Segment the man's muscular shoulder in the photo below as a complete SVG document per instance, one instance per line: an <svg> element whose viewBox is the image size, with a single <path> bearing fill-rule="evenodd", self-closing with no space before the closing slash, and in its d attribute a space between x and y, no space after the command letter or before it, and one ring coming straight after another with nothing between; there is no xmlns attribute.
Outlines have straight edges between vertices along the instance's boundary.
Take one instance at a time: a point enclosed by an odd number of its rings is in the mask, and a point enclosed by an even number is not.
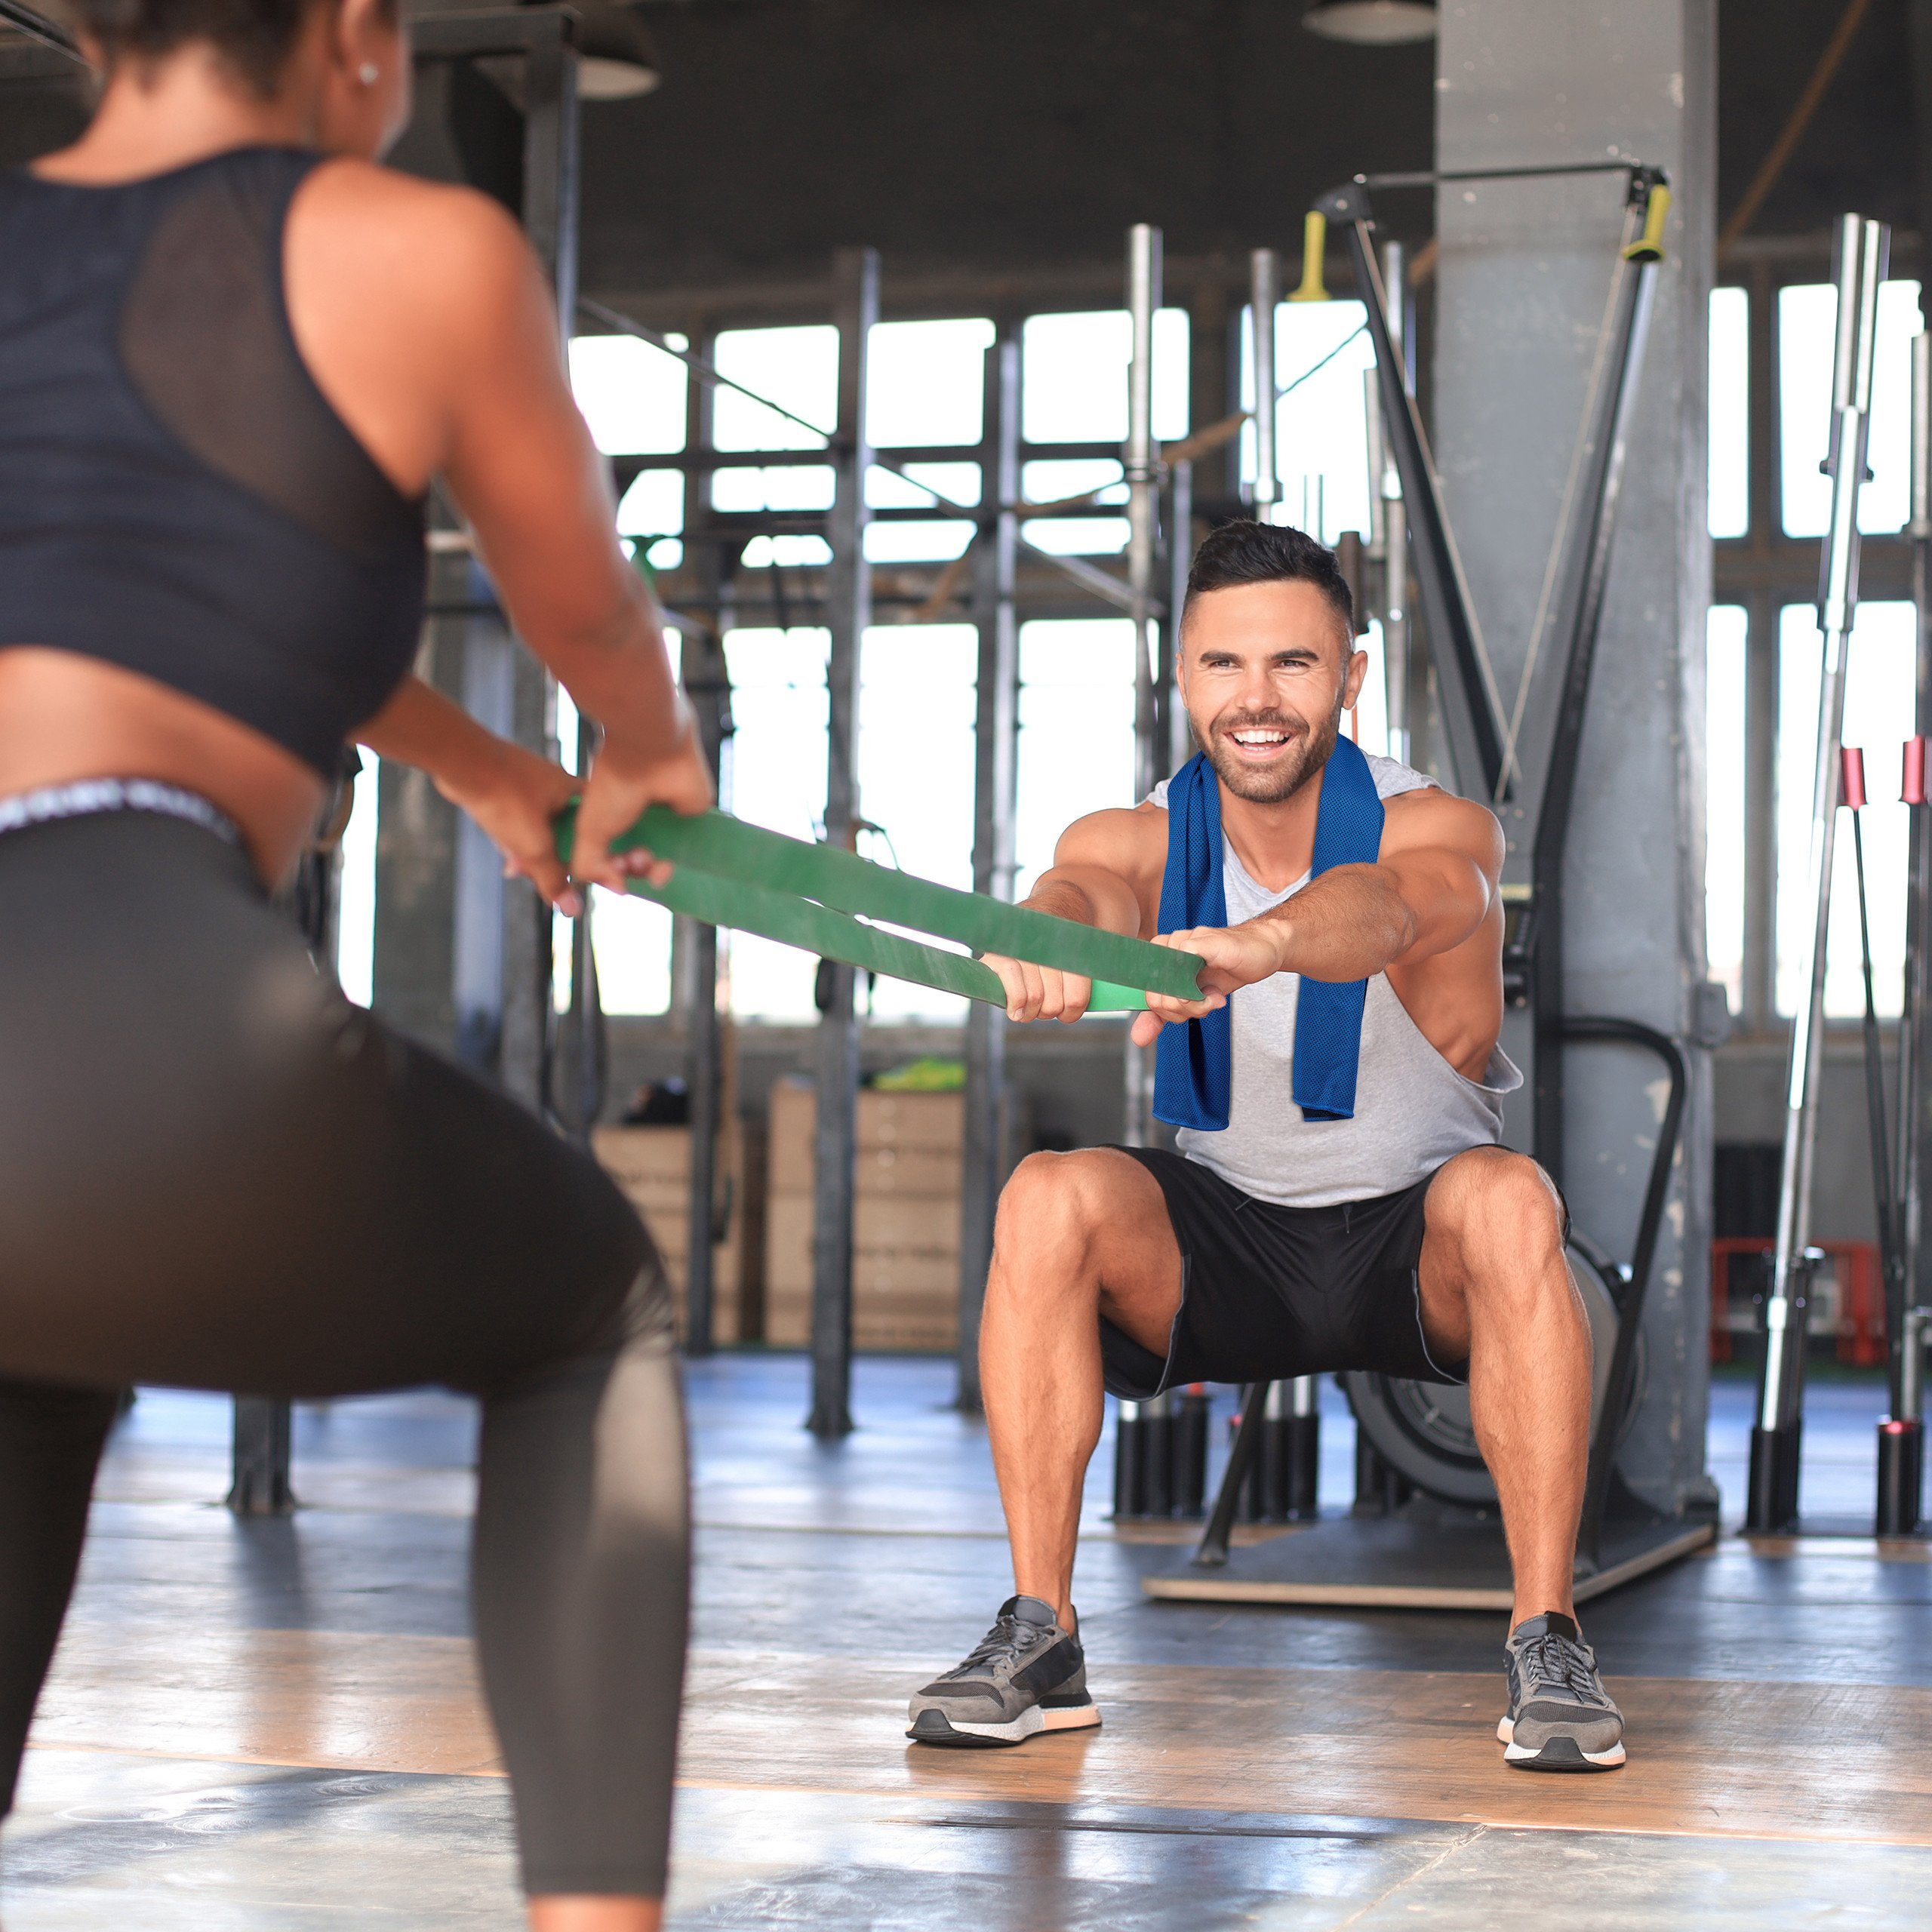
<svg viewBox="0 0 1932 1932"><path fill-rule="evenodd" d="M1144 803L1135 808L1108 809L1075 820L1062 834L1056 848L1053 871L1072 883L1103 884L1106 878L1125 883L1138 905L1143 935L1151 933L1165 866L1168 815L1164 809Z"/></svg>
<svg viewBox="0 0 1932 1932"><path fill-rule="evenodd" d="M1386 800L1382 854L1385 859L1403 852L1433 848L1454 851L1472 859L1493 882L1500 876L1505 851L1504 835L1495 815L1484 806L1432 786L1396 795Z"/></svg>
<svg viewBox="0 0 1932 1932"><path fill-rule="evenodd" d="M1166 811L1149 803L1133 808L1108 809L1089 814L1072 823L1060 835L1055 851L1055 866L1093 866L1132 877L1150 868L1158 872L1164 867L1168 828Z"/></svg>

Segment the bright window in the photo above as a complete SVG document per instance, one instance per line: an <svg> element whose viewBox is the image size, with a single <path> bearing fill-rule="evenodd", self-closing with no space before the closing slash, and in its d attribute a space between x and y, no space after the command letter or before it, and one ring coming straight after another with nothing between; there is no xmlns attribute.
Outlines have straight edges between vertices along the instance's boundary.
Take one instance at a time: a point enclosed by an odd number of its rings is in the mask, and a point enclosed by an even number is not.
<svg viewBox="0 0 1932 1932"><path fill-rule="evenodd" d="M1131 355L1131 321L1125 310L1037 315L1027 319L1023 328L1023 434L1028 442L1123 441L1128 432L1128 374ZM1184 309L1163 309L1156 314L1154 332L1154 434L1163 440L1184 437L1189 428L1189 316Z"/></svg>
<svg viewBox="0 0 1932 1932"><path fill-rule="evenodd" d="M858 766L861 815L883 829L867 838L866 855L922 877L969 891L971 888L977 632L971 624L879 626L866 633L861 666ZM881 977L872 989L870 1011L880 1020L946 1021L962 1019L967 1003L961 998Z"/></svg>
<svg viewBox="0 0 1932 1932"><path fill-rule="evenodd" d="M983 434L986 351L995 339L994 325L987 319L888 322L874 326L868 343L866 423L869 439L877 447L978 443Z"/></svg>
<svg viewBox="0 0 1932 1932"><path fill-rule="evenodd" d="M862 656L857 769L860 814L884 829L865 838L866 855L944 883L971 887L977 632L971 625L878 626L867 632ZM821 836L826 793L827 636L821 629L738 629L724 640L736 730L729 749L732 809L743 818L804 839ZM731 934L728 946L731 1008L740 1017L793 1023L811 1022L815 961L810 955L749 935ZM958 998L881 978L872 992L872 1013L881 1020L954 1020L964 1009Z"/></svg>
<svg viewBox="0 0 1932 1932"><path fill-rule="evenodd" d="M1022 494L1026 503L1040 505L1057 503L1094 491L1098 503L1123 506L1128 500L1122 463L1108 458L1033 460L1022 466Z"/></svg>
<svg viewBox="0 0 1932 1932"><path fill-rule="evenodd" d="M1130 525L1125 516L1069 516L1028 520L1020 528L1026 540L1041 551L1056 555L1115 555L1124 551L1129 541Z"/></svg>
<svg viewBox="0 0 1932 1932"><path fill-rule="evenodd" d="M747 569L821 568L832 561L830 546L823 537L814 534L795 533L774 536L760 534L747 541L740 558L742 567Z"/></svg>
<svg viewBox="0 0 1932 1932"><path fill-rule="evenodd" d="M1706 877L1706 940L1709 977L1725 986L1733 1012L1742 1010L1746 878L1745 824L1748 617L1742 607L1718 606L1708 614L1706 662L1707 788Z"/></svg>
<svg viewBox="0 0 1932 1932"><path fill-rule="evenodd" d="M1124 506L1128 498L1122 463L1112 458L1032 460L1022 466L1022 496L1027 503L1044 505L1061 503L1096 492L1095 507ZM1044 551L1063 555L1112 555L1124 551L1130 527L1124 514L1099 514L1085 509L1052 517L1027 519L1021 527L1026 540Z"/></svg>
<svg viewBox="0 0 1932 1932"><path fill-rule="evenodd" d="M918 462L905 464L903 477L875 464L868 471L866 492L867 503L873 509L938 509L943 507L920 484L928 485L949 503L977 508L981 496L982 471L977 462Z"/></svg>
<svg viewBox="0 0 1932 1932"><path fill-rule="evenodd" d="M1125 619L1036 620L1020 629L1016 850L1018 897L1023 897L1049 866L1060 835L1074 820L1098 810L1134 804L1134 653L1131 624Z"/></svg>
<svg viewBox="0 0 1932 1932"><path fill-rule="evenodd" d="M1356 647L1369 660L1352 719L1345 717L1343 727L1345 734L1352 730L1355 740L1364 752L1377 755L1387 755L1388 728L1386 674L1382 629L1379 620L1371 620L1368 631L1357 638Z"/></svg>
<svg viewBox="0 0 1932 1932"><path fill-rule="evenodd" d="M618 506L617 528L620 535L635 539L648 539L677 534L684 529L685 476L675 470L649 469L639 472L626 491Z"/></svg>
<svg viewBox="0 0 1932 1932"><path fill-rule="evenodd" d="M743 629L726 634L724 647L735 729L727 749L732 809L738 817L797 838L814 840L821 833L826 783L826 632L818 629ZM732 934L728 941L731 1009L742 1017L808 1022L814 1017L812 958L801 952L749 934Z"/></svg>
<svg viewBox="0 0 1932 1932"><path fill-rule="evenodd" d="M953 561L964 552L974 534L974 525L961 520L898 521L869 524L865 533L864 545L866 558L875 565Z"/></svg>
<svg viewBox="0 0 1932 1932"><path fill-rule="evenodd" d="M830 509L835 494L835 473L829 466L795 465L724 469L716 472L712 485L712 503L721 512L818 512Z"/></svg>
<svg viewBox="0 0 1932 1932"><path fill-rule="evenodd" d="M1900 1012L1903 954L1908 811L1899 801L1903 747L1914 715L1915 614L1909 602L1884 602L1860 606L1848 654L1844 742L1863 748L1870 804L1862 812L1877 1006L1881 1015ZM1781 611L1777 814L1778 839L1777 1001L1781 1013L1795 1012L1807 992L1802 980L1803 954L1813 916L1807 876L1821 667L1820 641L1813 606L1788 605ZM1863 1011L1853 841L1847 814L1838 817L1825 1006L1829 1017L1851 1017Z"/></svg>
<svg viewBox="0 0 1932 1932"><path fill-rule="evenodd" d="M366 1008L372 1004L380 761L374 752L361 751L362 768L355 782L353 808L341 842L337 907L337 974L344 993L354 1002Z"/></svg>
<svg viewBox="0 0 1932 1932"><path fill-rule="evenodd" d="M1831 481L1818 469L1829 446L1836 314L1835 291L1830 284L1792 285L1780 290L1778 315L1783 525L1792 537L1820 537L1829 525ZM1880 292L1869 453L1869 478L1861 491L1859 522L1863 533L1888 532L1901 529L1909 514L1910 339L1921 330L1918 281L1900 280L1885 282Z"/></svg>
<svg viewBox="0 0 1932 1932"><path fill-rule="evenodd" d="M626 335L577 337L570 345L570 371L574 393L599 449L616 454L675 454L685 448L688 374L683 362L651 345ZM681 348L687 346L684 337L668 337Z"/></svg>
<svg viewBox="0 0 1932 1932"><path fill-rule="evenodd" d="M1709 308L1708 389L1709 438L1708 506L1709 534L1715 538L1737 537L1748 534L1749 506L1749 295L1741 287L1720 287L1712 291Z"/></svg>
<svg viewBox="0 0 1932 1932"><path fill-rule="evenodd" d="M1367 533L1370 525L1364 373L1375 366L1372 345L1361 329L1366 312L1359 301L1331 300L1318 303L1282 303L1277 309L1275 353L1277 389L1291 389L1277 404L1277 462L1281 487L1280 520L1299 528L1312 521L1312 479L1319 479L1321 515L1321 540L1332 544L1345 529ZM1244 310L1242 331L1242 404L1254 408L1253 343ZM1241 475L1251 486L1256 472L1256 438L1251 423L1241 432Z"/></svg>
<svg viewBox="0 0 1932 1932"><path fill-rule="evenodd" d="M718 451L821 448L836 420L838 331L828 324L721 331L713 344L712 361L718 371L825 432L812 431L734 389L720 386L715 392L713 441Z"/></svg>

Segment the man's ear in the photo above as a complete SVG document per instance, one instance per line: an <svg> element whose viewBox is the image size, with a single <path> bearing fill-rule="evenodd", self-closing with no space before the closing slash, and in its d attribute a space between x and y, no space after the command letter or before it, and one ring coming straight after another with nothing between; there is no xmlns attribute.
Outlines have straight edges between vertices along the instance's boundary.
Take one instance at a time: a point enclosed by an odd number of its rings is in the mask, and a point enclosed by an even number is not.
<svg viewBox="0 0 1932 1932"><path fill-rule="evenodd" d="M1351 640L1351 654L1344 674L1343 709L1350 709L1356 704L1369 667L1368 654L1364 651L1354 648Z"/></svg>

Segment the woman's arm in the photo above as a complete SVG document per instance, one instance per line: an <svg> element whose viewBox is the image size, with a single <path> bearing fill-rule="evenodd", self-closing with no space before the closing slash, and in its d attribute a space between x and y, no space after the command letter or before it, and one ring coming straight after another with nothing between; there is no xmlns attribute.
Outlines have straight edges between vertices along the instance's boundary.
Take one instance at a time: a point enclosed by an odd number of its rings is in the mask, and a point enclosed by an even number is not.
<svg viewBox="0 0 1932 1932"><path fill-rule="evenodd" d="M617 540L608 464L594 445L568 384L552 295L521 232L503 212L486 202L474 211L478 226L466 328L451 390L456 399L442 473L470 523L481 555L518 632L605 734L580 814L572 870L576 876L620 888L626 875L650 867L648 854L613 860L608 846L648 804L661 801L689 813L712 803L709 774L677 688L652 598Z"/></svg>
<svg viewBox="0 0 1932 1932"><path fill-rule="evenodd" d="M347 423L401 490L412 495L441 473L460 506L517 633L603 730L607 750L590 776L577 846L576 872L614 885L649 862L613 863L607 842L652 801L696 811L709 802L709 778L678 696L651 596L617 541L608 469L575 406L565 374L554 298L520 229L505 211L482 195L346 160L316 170L297 196L286 248L291 317L305 358Z"/></svg>
<svg viewBox="0 0 1932 1932"><path fill-rule="evenodd" d="M580 905L555 851L552 820L578 793L580 781L562 768L488 731L457 705L413 675L358 734L358 741L383 757L410 764L428 774L442 795L466 813L503 852L506 875L528 877L547 901L574 915Z"/></svg>

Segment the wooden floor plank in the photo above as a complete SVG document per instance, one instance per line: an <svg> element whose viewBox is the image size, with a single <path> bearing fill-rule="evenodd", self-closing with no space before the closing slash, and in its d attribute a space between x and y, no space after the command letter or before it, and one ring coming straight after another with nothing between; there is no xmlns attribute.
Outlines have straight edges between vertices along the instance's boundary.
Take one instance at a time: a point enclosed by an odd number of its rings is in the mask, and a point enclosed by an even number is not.
<svg viewBox="0 0 1932 1932"><path fill-rule="evenodd" d="M906 1745L900 1699L919 1674L911 1660L868 1663L817 1656L706 1653L694 1658L681 1770L687 1782L712 1786L1386 1817L1534 1827L1742 1835L1932 1845L1932 1762L1918 1752L1873 1750L1872 1740L1932 1737L1932 1691L1891 1687L1632 1679L1614 1685L1630 1721L1630 1765L1600 1777L1547 1778L1505 1769L1494 1737L1501 1678L1469 1673L1157 1667L1103 1669L1094 1681L1108 1721L1096 1734L1041 1740L1013 1752L952 1753ZM36 1727L37 1741L72 1746L370 1770L487 1774L497 1770L497 1749L478 1700L469 1646L460 1639L293 1631L211 1634L202 1641L90 1623L69 1633Z"/></svg>

